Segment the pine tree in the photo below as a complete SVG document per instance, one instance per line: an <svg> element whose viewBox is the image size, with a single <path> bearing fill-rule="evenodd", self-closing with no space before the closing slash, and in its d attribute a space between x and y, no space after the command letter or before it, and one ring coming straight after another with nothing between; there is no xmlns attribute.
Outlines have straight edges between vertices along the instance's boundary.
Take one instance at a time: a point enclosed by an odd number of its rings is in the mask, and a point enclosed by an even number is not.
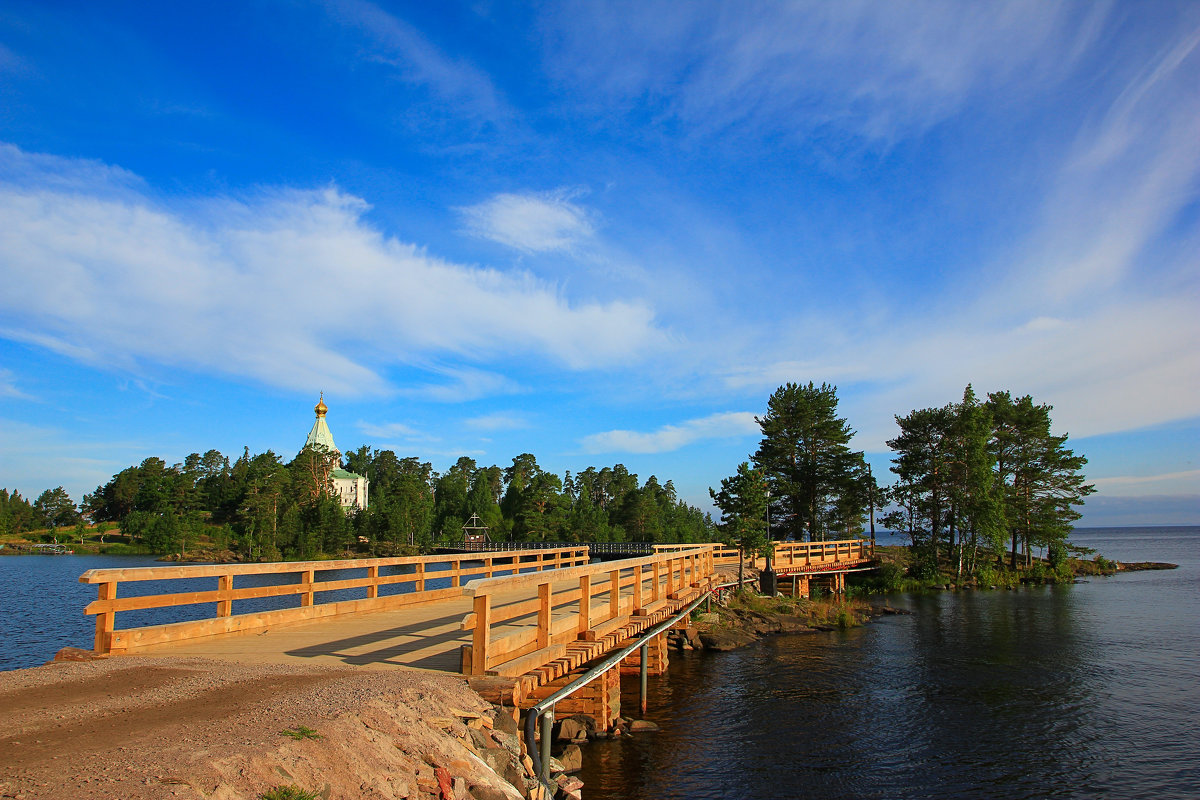
<svg viewBox="0 0 1200 800"><path fill-rule="evenodd" d="M765 475L771 487L772 521L778 520L781 531L798 540L825 540L827 531L848 516L843 499L857 484L855 477L866 468L862 452L851 451L848 445L853 434L846 420L837 416L836 387L823 383L819 388L810 381L807 386L789 383L776 390L769 400L767 415L756 419L764 436L752 460ZM867 503L867 493L860 492L859 518Z"/></svg>

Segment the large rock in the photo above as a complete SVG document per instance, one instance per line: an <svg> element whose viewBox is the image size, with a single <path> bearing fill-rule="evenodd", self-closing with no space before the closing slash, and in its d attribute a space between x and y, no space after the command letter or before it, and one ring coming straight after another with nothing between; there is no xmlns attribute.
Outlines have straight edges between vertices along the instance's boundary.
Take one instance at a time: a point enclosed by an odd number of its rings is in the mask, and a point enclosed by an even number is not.
<svg viewBox="0 0 1200 800"><path fill-rule="evenodd" d="M745 631L734 629L717 629L715 630L701 633L701 639L705 648L718 651L726 651L736 649L756 641L755 636Z"/></svg>
<svg viewBox="0 0 1200 800"><path fill-rule="evenodd" d="M571 800L579 800L582 796L582 789L584 785L582 781L572 776L562 775L557 780L560 795Z"/></svg>
<svg viewBox="0 0 1200 800"><path fill-rule="evenodd" d="M597 729L596 721L590 716L583 714L576 714L561 721L558 727L557 740L579 741L585 739L594 737Z"/></svg>
<svg viewBox="0 0 1200 800"><path fill-rule="evenodd" d="M517 721L513 716L511 710L505 709L501 707L495 707L495 712L493 718L493 728L509 734L518 735L518 725Z"/></svg>
<svg viewBox="0 0 1200 800"><path fill-rule="evenodd" d="M491 739L514 756L520 758L523 752L520 740L513 734L506 733L502 731L494 730L490 734Z"/></svg>
<svg viewBox="0 0 1200 800"><path fill-rule="evenodd" d="M582 750L578 745L572 744L565 748L558 758L562 766L562 771L568 773L575 772L581 769L582 765Z"/></svg>

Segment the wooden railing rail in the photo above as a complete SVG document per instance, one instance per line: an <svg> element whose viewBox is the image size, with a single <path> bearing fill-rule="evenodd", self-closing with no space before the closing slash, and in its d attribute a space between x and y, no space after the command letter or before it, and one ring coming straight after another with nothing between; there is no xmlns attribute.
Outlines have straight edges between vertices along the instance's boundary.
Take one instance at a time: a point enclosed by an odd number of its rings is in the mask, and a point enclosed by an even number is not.
<svg viewBox="0 0 1200 800"><path fill-rule="evenodd" d="M776 569L797 568L843 562L850 563L870 559L870 541L865 539L854 539L819 542L777 542L772 559Z"/></svg>
<svg viewBox="0 0 1200 800"><path fill-rule="evenodd" d="M863 560L871 557L869 539L853 539L821 542L803 542L781 541L775 542L773 561L777 569L783 566L792 567L827 564L833 562ZM739 554L737 548L722 544L714 549L714 559L718 565L738 564ZM764 562L760 556L756 561Z"/></svg>
<svg viewBox="0 0 1200 800"><path fill-rule="evenodd" d="M94 650L99 653L122 653L152 645L226 633L249 631L347 613L366 613L461 596L462 588L470 580L486 580L502 572L525 574L573 567L589 562L587 546L528 551L483 557L469 554L254 564L183 565L175 566L88 570L78 581L98 585L98 599L87 606L84 612L96 616ZM215 603L213 618L117 630L116 614L121 612ZM120 583L216 578L215 589L125 597L117 597ZM235 614L234 603L245 600L300 595L299 607ZM295 576L294 582L265 586L235 586L235 578L266 575ZM318 594L340 590L365 588L365 598L319 602ZM347 578L317 575L336 570L363 570L363 576ZM381 574L381 568L412 565L413 571L389 575ZM407 591L381 596L380 587L408 584ZM427 582L449 579L449 586L427 589Z"/></svg>
<svg viewBox="0 0 1200 800"><path fill-rule="evenodd" d="M472 631L472 643L464 654L463 671L471 675L496 674L514 677L538 668L562 656L570 642L595 642L637 617L683 602L710 586L715 568L712 544L701 544L682 549L665 550L652 556L573 567L537 574L531 573L477 581L461 590L473 599L473 611L463 620L462 629Z"/></svg>

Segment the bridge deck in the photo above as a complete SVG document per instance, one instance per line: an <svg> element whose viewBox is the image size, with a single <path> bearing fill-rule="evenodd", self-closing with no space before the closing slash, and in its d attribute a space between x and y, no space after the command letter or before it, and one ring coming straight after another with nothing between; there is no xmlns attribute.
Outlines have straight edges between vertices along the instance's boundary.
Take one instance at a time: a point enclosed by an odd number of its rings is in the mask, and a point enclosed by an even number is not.
<svg viewBox="0 0 1200 800"><path fill-rule="evenodd" d="M153 645L138 650L138 656L196 656L243 663L287 663L291 662L339 664L378 669L401 667L457 672L462 668L460 647L471 643L471 632L460 630L460 624L473 607L471 597L445 599L395 610L340 616L237 634L228 634ZM535 620L525 618L492 627L496 635L535 625ZM495 602L499 606L522 599L522 592L496 593ZM555 609L554 620L574 616L569 608ZM599 610L606 606L602 601L593 599L592 608ZM625 599L632 595L631 589L620 593Z"/></svg>
<svg viewBox="0 0 1200 800"><path fill-rule="evenodd" d="M243 663L282 663L295 662L350 665L376 669L402 667L458 672L461 666L460 647L470 643L471 632L460 630L460 623L472 606L470 597L407 607L399 610L342 616L233 635L222 635L154 645L138 651L140 656L196 656Z"/></svg>

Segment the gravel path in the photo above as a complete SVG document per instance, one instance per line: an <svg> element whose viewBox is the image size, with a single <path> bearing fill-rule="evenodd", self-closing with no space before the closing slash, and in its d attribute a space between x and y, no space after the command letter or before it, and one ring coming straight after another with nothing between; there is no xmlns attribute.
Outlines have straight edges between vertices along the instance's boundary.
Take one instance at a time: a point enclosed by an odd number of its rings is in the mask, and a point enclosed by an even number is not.
<svg viewBox="0 0 1200 800"><path fill-rule="evenodd" d="M254 798L275 785L296 785L331 798L396 798L424 796L436 783L432 766L471 761L455 734L466 734L453 712L490 712L490 708L456 676L403 669L382 670L266 664L249 666L195 658L141 658L134 656L93 661L52 663L40 668L0 673L0 798L37 798ZM315 730L323 738L294 740L280 732L301 726Z"/></svg>

